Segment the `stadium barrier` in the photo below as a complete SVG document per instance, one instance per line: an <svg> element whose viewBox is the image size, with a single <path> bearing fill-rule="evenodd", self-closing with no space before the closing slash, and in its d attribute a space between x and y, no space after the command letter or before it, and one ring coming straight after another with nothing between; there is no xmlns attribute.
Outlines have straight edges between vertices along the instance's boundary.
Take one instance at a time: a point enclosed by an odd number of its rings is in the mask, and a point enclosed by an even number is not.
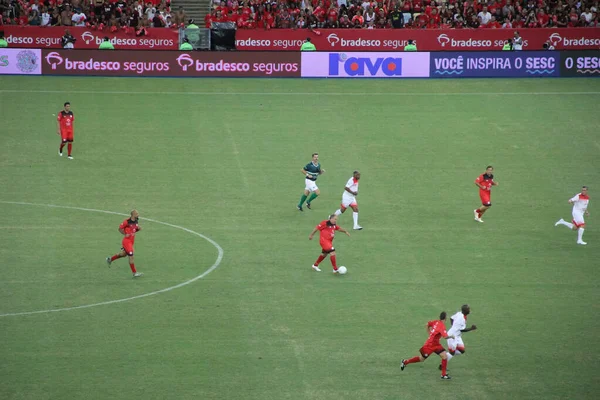
<svg viewBox="0 0 600 400"><path fill-rule="evenodd" d="M242 30L236 31L236 46L238 50L267 51L297 51L306 38L310 36L319 51L374 51L385 52L402 50L410 38L414 40L420 51L487 51L500 50L506 39L513 37L514 29L386 29L382 30L354 29L298 30L286 29L260 30ZM140 36L132 29L120 29L112 32L108 29L101 30L85 27L45 27L4 25L2 29L10 47L60 49L63 34L67 28L76 40L75 49L96 49L106 35L118 50L177 50L179 43L179 33L177 29L158 28L146 28L144 36ZM541 50L545 41L554 46L556 50L596 50L600 48L600 28L536 28L518 30L524 39L523 50ZM199 48L207 48L205 41L194 45Z"/></svg>
<svg viewBox="0 0 600 400"><path fill-rule="evenodd" d="M156 51L120 52L93 50L60 50L18 49L0 49L0 74L37 75L183 77L252 77L359 78L438 78L493 77L600 77L600 51L532 51L512 52L508 51L486 52L298 52L190 52Z"/></svg>
<svg viewBox="0 0 600 400"><path fill-rule="evenodd" d="M378 29L373 30L363 29L326 29L313 31L285 29L261 30L238 30L236 36L236 50L252 50L293 51L299 49L308 36L319 51L377 51L382 52L401 51L411 38L420 51L488 51L501 50L506 40L513 37L513 29ZM522 50L543 50L543 44L547 42L559 50L600 50L600 28L532 28L534 29L518 29L524 41Z"/></svg>

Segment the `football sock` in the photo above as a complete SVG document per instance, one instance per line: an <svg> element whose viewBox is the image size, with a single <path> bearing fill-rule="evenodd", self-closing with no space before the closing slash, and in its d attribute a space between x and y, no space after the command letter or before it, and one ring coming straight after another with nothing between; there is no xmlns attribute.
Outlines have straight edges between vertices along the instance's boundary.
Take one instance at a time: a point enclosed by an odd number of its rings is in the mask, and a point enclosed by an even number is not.
<svg viewBox="0 0 600 400"><path fill-rule="evenodd" d="M307 198L307 196L303 194L298 205L298 207L302 207L302 206Z"/></svg>
<svg viewBox="0 0 600 400"><path fill-rule="evenodd" d="M448 353L447 356L447 361L450 361L454 356L452 354Z"/></svg>
<svg viewBox="0 0 600 400"><path fill-rule="evenodd" d="M307 201L307 203L311 203L312 201L318 197L318 195L317 194L313 192Z"/></svg>
<svg viewBox="0 0 600 400"><path fill-rule="evenodd" d="M121 256L117 254L115 256L114 254L111 258L111 262L112 262L120 258L121 258Z"/></svg>
<svg viewBox="0 0 600 400"><path fill-rule="evenodd" d="M339 209L335 211L334 215L338 216L342 214L341 209Z"/></svg>
<svg viewBox="0 0 600 400"><path fill-rule="evenodd" d="M331 263L333 267L333 269L337 271L338 267L337 268L336 257L335 255L331 255L330 258Z"/></svg>
<svg viewBox="0 0 600 400"><path fill-rule="evenodd" d="M358 226L358 212L353 212L353 214L354 226Z"/></svg>
<svg viewBox="0 0 600 400"><path fill-rule="evenodd" d="M479 218L480 216L481 218L481 211L479 208L475 210Z"/></svg>
<svg viewBox="0 0 600 400"><path fill-rule="evenodd" d="M65 143L61 143L60 148L61 149L59 149L61 153L62 153L64 146L65 148Z"/></svg>
<svg viewBox="0 0 600 400"><path fill-rule="evenodd" d="M324 260L326 256L322 254L323 255L320 255L316 262L315 261L314 265L317 266Z"/></svg>
<svg viewBox="0 0 600 400"><path fill-rule="evenodd" d="M132 272L132 273L136 273L138 271L136 271L134 263L130 263L130 268Z"/></svg>
<svg viewBox="0 0 600 400"><path fill-rule="evenodd" d="M578 241L582 241L582 237L584 232L584 228L579 228L578 231Z"/></svg>
<svg viewBox="0 0 600 400"><path fill-rule="evenodd" d="M68 143L68 154L70 157L72 150L72 143Z"/></svg>
<svg viewBox="0 0 600 400"><path fill-rule="evenodd" d="M420 362L420 358L419 356L415 356L405 361L405 365L412 364L412 363L416 363Z"/></svg>
<svg viewBox="0 0 600 400"><path fill-rule="evenodd" d="M446 375L447 373L447 366L448 360L446 359L442 359L441 363L442 369L442 376Z"/></svg>

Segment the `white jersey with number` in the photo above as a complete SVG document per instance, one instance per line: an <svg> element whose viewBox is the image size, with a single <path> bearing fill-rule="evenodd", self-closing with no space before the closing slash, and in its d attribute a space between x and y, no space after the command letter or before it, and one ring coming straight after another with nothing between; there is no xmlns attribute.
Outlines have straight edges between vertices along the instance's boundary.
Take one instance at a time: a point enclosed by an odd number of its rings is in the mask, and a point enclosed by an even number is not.
<svg viewBox="0 0 600 400"><path fill-rule="evenodd" d="M357 205L356 198L355 196L348 192L345 189L342 198L342 206L346 208L351 205ZM359 181L357 180L353 177L351 177L346 184L345 188L347 188L353 192L358 192L358 189Z"/></svg>
<svg viewBox="0 0 600 400"><path fill-rule="evenodd" d="M452 321L452 327L448 331L448 335L454 336L457 337L461 336L462 332L461 331L465 329L466 329L466 318L463 313L459 311L451 317Z"/></svg>

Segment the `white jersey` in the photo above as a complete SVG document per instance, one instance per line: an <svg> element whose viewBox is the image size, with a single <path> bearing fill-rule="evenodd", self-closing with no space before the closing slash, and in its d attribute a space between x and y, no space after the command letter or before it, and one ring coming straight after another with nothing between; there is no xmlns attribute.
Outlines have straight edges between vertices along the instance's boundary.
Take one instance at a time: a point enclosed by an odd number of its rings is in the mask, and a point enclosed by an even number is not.
<svg viewBox="0 0 600 400"><path fill-rule="evenodd" d="M342 198L342 207L346 208L352 205L357 205L356 199L355 195L352 194L345 189ZM345 188L347 188L353 192L358 193L358 189L359 181L351 177L346 184Z"/></svg>
<svg viewBox="0 0 600 400"><path fill-rule="evenodd" d="M461 312L460 311L452 316L451 315L452 323L452 327L448 330L447 334L453 336L457 337L461 336L462 332L460 331L466 329L466 319L465 315Z"/></svg>
<svg viewBox="0 0 600 400"><path fill-rule="evenodd" d="M584 213L587 209L589 201L589 196L587 195L583 195L579 193L572 198L570 200L573 204L573 213Z"/></svg>

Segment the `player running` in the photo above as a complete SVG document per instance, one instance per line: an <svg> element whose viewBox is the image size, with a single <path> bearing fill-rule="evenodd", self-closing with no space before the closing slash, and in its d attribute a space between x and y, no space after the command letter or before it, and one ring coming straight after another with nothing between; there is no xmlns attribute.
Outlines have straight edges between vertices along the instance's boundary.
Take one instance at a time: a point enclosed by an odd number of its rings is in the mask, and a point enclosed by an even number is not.
<svg viewBox="0 0 600 400"><path fill-rule="evenodd" d="M305 176L305 189L298 205L297 206L298 211L303 211L303 205L305 201L307 208L311 209L311 202L315 199L320 195L320 191L316 184L316 181L319 175L325 173L325 170L321 168L321 166L318 160L318 153L313 153L311 162L306 165L302 170L302 172ZM310 193L310 197L307 199Z"/></svg>
<svg viewBox="0 0 600 400"><path fill-rule="evenodd" d="M64 102L64 109L59 112L57 116L57 133L61 138L61 142L59 150L59 156L63 157L63 150L64 146L68 143L68 159L73 160L72 153L73 133L74 135L73 129L74 115L70 108L71 107L70 102Z"/></svg>
<svg viewBox="0 0 600 400"><path fill-rule="evenodd" d="M321 272L319 265L327 256L329 253L331 263L333 267L333 273L338 274L338 267L337 267L335 250L333 246L333 240L335 235L335 231L339 231L346 234L348 236L350 236L349 232L337 225L337 215L334 214L329 216L329 220L324 220L315 227L309 236L309 240L312 240L317 230L320 232L320 245L322 249L322 253L312 267L316 272Z"/></svg>
<svg viewBox="0 0 600 400"><path fill-rule="evenodd" d="M455 337L447 340L449 355L448 361L454 356L466 353L465 352L465 347L462 338L462 333L470 332L477 329L476 325L473 325L469 328L466 327L466 323L467 317L470 313L470 306L466 304L461 307L461 311L454 314L450 319L452 325L447 335Z"/></svg>
<svg viewBox="0 0 600 400"><path fill-rule="evenodd" d="M572 215L572 223L569 223L561 219L555 223L555 226L564 225L578 232L577 244L586 245L587 243L582 240L585 224L584 215L590 216L587 208L589 204L588 187L583 185L581 192L577 194L567 202L573 204Z"/></svg>
<svg viewBox="0 0 600 400"><path fill-rule="evenodd" d="M475 221L483 223L484 222L481 218L488 208L489 209L491 206L491 186L497 186L498 182L494 181L493 171L493 167L490 165L486 167L486 172L479 176L475 181L475 185L479 187L479 193L482 204L482 206L474 211Z"/></svg>
<svg viewBox="0 0 600 400"><path fill-rule="evenodd" d="M446 312L442 312L438 320L429 321L426 326L429 333L429 337L420 350L420 355L411 358L407 360L405 358L401 363L401 370L403 371L407 365L414 363L426 361L430 354L435 353L441 357L442 361L441 367L442 367L441 379L447 380L452 378L447 373L448 354L444 348L440 343L440 338L448 339L453 337L452 335L448 335L445 328Z"/></svg>
<svg viewBox="0 0 600 400"><path fill-rule="evenodd" d="M358 224L358 205L356 199L357 194L358 196L358 190L359 180L361 175L359 171L354 171L352 177L348 181L345 186L345 190L342 197L341 208L335 211L335 215L339 215L344 213L347 207L351 207L353 211L354 230L360 230L364 229Z"/></svg>
<svg viewBox="0 0 600 400"><path fill-rule="evenodd" d="M129 257L129 264L134 278L143 276L143 273L137 272L134 263L134 248L135 234L141 230L139 226L139 212L135 209L131 211L130 218L123 221L119 227L119 231L124 237L122 241L122 248L120 252L111 257L107 257L106 260L109 267L111 266L111 263L117 259L127 256Z"/></svg>

